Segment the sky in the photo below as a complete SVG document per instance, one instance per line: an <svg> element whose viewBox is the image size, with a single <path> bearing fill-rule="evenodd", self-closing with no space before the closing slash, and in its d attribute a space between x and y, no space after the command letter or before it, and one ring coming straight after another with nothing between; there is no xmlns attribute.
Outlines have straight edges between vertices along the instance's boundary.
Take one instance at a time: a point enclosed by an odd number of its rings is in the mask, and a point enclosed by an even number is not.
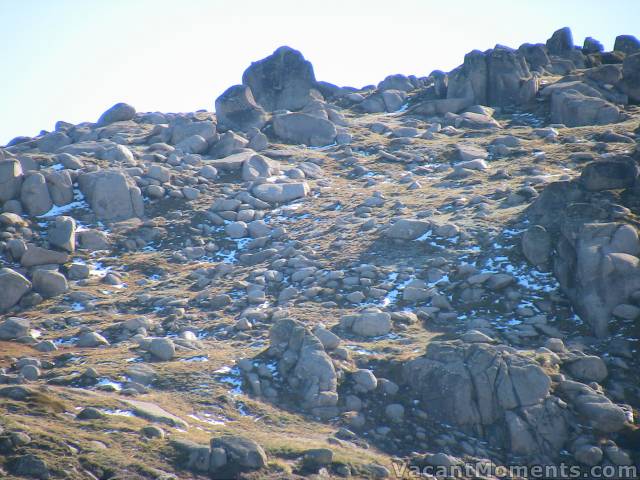
<svg viewBox="0 0 640 480"><path fill-rule="evenodd" d="M201 109L213 110L215 98L230 86L241 82L241 75L251 62L266 57L282 44L299 50L313 63L317 79L343 86L375 84L391 73L425 76L435 69L448 71L460 64L468 50L492 48L497 43L517 48L520 44L544 42L557 29L568 25L573 31L574 43L581 45L587 35L598 39L610 50L617 34L640 35L640 0L447 0L261 0L0 0L0 145L19 135L35 136L42 130L52 130L57 120L75 123L97 120L100 114L116 102L128 102L140 111L186 112Z"/></svg>

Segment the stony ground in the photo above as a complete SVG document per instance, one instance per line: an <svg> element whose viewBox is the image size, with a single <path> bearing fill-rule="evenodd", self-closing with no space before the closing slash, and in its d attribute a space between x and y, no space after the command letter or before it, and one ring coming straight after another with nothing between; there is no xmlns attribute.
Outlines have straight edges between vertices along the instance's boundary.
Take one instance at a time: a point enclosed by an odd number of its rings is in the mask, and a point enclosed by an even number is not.
<svg viewBox="0 0 640 480"><path fill-rule="evenodd" d="M318 147L282 143L272 135L261 154L279 163L279 171L308 185L309 193L291 201L223 206L219 203L249 189L240 171L228 171L214 159L192 154L192 163L170 165L152 157L149 144L135 140L155 132L153 123L117 122L105 128L148 167L154 164L167 166L172 180L143 184L145 217L104 223L98 219L76 187L76 202L41 215L3 219L5 243L19 237L46 247L49 230L59 214L75 218L78 231L103 231L109 243L102 248L77 246L62 263L69 283L63 293L19 304L1 318L27 319L26 335L0 342L0 366L4 371L0 397L0 475L4 478L207 478L211 461L199 459L197 447L225 433L251 438L265 449L267 464L258 471L243 473L245 478L379 478L394 474L393 462L424 461L433 465L472 459L504 464L524 458L511 437L511 448L485 433L429 412L429 392L423 391L420 369L407 376L407 366L435 344L503 346L512 348L526 369L538 366L571 414L578 408L556 390L565 379L580 381L622 407L631 425L640 398L637 348L638 324L621 318L612 321L610 335L601 339L578 317L550 269L532 266L523 255L520 236L531 226L525 211L551 182L578 179L586 163L601 155L631 155L635 147L640 108L630 105L620 123L549 130L548 110L498 111L492 116L502 128L485 129L440 127L407 109L391 113L365 113L341 108L351 142ZM284 318L293 318L320 338L322 353L334 364L336 404L309 404L278 368L279 357L272 353L272 327ZM569 415L565 444L555 460L593 464L594 447L605 453L605 464L630 464L638 446L617 430L590 425L587 419ZM11 156L28 157L44 172L60 170L57 156L32 148L6 149ZM415 240L392 233L391 225L401 218L430 222ZM390 325L370 325L371 331L350 327L344 316L389 313ZM252 235L234 221L263 219L267 235ZM79 153L84 171L114 163ZM585 355L600 362L584 371L571 367ZM606 131L625 136L631 143L596 140ZM72 279L69 266L88 265L87 278ZM5 252L3 266L20 271L25 265ZM532 458L546 458L549 440L530 451ZM218 174L210 180L201 175L204 165L217 165ZM627 211L624 222L638 226L635 209ZM197 188L196 198L185 198L184 185ZM294 374L302 379L315 374L310 366ZM168 194L153 194L153 184L164 185ZM512 379L520 363L508 359ZM195 116L202 120L216 117L202 111Z"/></svg>

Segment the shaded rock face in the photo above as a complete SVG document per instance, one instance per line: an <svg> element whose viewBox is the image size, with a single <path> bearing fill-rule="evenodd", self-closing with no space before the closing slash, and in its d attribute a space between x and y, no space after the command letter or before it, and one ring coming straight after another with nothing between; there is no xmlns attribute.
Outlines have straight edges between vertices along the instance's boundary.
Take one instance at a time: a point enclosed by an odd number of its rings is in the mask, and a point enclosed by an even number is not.
<svg viewBox="0 0 640 480"><path fill-rule="evenodd" d="M473 99L473 104L497 106L519 105L528 103L534 99L538 89L537 79L532 76L524 56L519 52L505 47L499 46L486 52L472 51L465 56L464 63L450 73L448 83L447 98L466 98Z"/></svg>
<svg viewBox="0 0 640 480"><path fill-rule="evenodd" d="M336 405L338 400L337 389L337 375L331 359L326 353L320 340L301 323L292 319L282 319L275 323L270 331L270 346L268 351L269 355L278 359L278 369L282 376L302 403L303 407L312 409L316 407L332 407Z"/></svg>
<svg viewBox="0 0 640 480"><path fill-rule="evenodd" d="M549 66L551 62L546 47L542 44L531 44L527 43L522 45L518 48L518 52L524 57L530 69L534 71L544 71L545 68Z"/></svg>
<svg viewBox="0 0 640 480"><path fill-rule="evenodd" d="M81 175L78 180L80 189L91 206L97 218L107 221L117 221L143 215L144 209L140 190L121 172L116 171L102 170Z"/></svg>
<svg viewBox="0 0 640 480"><path fill-rule="evenodd" d="M487 439L491 445L510 449L514 454L540 458L554 458L568 438L569 428L567 415L560 406L557 398L549 394L551 381L538 364L506 346L491 346L487 344L465 344L459 341L431 343L424 356L411 360L403 366L404 380L422 396L424 408L431 414L445 422L464 428Z"/></svg>
<svg viewBox="0 0 640 480"><path fill-rule="evenodd" d="M238 130L246 130L253 127L260 129L263 127L267 119L266 111L256 103L250 88L245 85L235 85L226 90L215 102L215 108L218 120L223 125L231 129Z"/></svg>
<svg viewBox="0 0 640 480"><path fill-rule="evenodd" d="M627 303L634 292L640 289L640 245L636 229L630 225L612 221L611 213L597 204L589 203L591 193L586 189L597 190L612 188L623 188L632 184L637 176L635 165L629 167L625 162L618 162L613 167L606 162L596 162L583 169L583 176L579 182L558 182L550 184L527 210L528 217L534 225L541 225L552 235L555 251L553 258L553 271L563 290L571 300L578 315L591 326L595 334L602 337L607 334L612 312L618 305ZM619 174L619 169L633 172L628 176Z"/></svg>
<svg viewBox="0 0 640 480"><path fill-rule="evenodd" d="M547 40L546 45L549 53L553 55L561 55L566 53L574 48L572 32L569 27L564 27L554 32L551 37Z"/></svg>
<svg viewBox="0 0 640 480"><path fill-rule="evenodd" d="M588 54L599 53L604 51L604 47L602 43L596 39L590 37L586 37L584 41L582 49L583 53Z"/></svg>
<svg viewBox="0 0 640 480"><path fill-rule="evenodd" d="M614 45L614 51L619 51L624 53L630 55L640 52L640 41L635 36L631 35L620 35L616 37Z"/></svg>
<svg viewBox="0 0 640 480"><path fill-rule="evenodd" d="M268 111L283 110L299 110L312 100L321 96L316 87L316 81L312 64L306 60L300 52L289 47L284 46L277 49L271 56L251 64L244 73L242 79L243 84L249 87L257 103Z"/></svg>

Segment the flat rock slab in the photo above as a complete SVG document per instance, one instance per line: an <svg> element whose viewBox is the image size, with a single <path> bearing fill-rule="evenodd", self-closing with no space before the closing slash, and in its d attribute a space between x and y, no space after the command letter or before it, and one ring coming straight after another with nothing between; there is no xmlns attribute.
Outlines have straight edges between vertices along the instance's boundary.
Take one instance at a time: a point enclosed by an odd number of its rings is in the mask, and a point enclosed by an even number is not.
<svg viewBox="0 0 640 480"><path fill-rule="evenodd" d="M168 412L157 405L149 402L134 400L124 400L122 401L130 407L135 415L153 422L166 424L173 427L183 428L187 428L188 424L183 420L176 416Z"/></svg>
<svg viewBox="0 0 640 480"><path fill-rule="evenodd" d="M230 155L221 159L206 162L207 166L208 165L214 166L216 169L228 171L236 171L241 170L243 165L245 161L249 159L257 153L252 150L248 149L241 152Z"/></svg>

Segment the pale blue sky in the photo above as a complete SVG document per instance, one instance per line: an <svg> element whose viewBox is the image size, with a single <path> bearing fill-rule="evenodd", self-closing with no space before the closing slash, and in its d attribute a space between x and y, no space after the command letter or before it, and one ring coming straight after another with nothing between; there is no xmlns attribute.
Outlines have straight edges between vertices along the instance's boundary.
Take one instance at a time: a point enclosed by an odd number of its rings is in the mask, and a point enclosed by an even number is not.
<svg viewBox="0 0 640 480"><path fill-rule="evenodd" d="M265 57L283 43L300 50L314 65L317 78L341 85L361 86L378 82L391 73L425 75L434 69L450 70L461 63L464 54L473 49L487 49L498 43L514 47L526 42L544 42L556 28L571 26L576 44L582 44L585 36L594 36L610 49L617 34L640 35L640 0L538 0L534 1L514 0L325 0L321 1L289 0L0 0L0 145L18 135L35 135L42 129L51 130L58 119L72 122L95 121L103 110L121 100L132 104L140 111L192 111L204 108L211 110L216 97L230 85L240 83L242 73L250 62Z"/></svg>

